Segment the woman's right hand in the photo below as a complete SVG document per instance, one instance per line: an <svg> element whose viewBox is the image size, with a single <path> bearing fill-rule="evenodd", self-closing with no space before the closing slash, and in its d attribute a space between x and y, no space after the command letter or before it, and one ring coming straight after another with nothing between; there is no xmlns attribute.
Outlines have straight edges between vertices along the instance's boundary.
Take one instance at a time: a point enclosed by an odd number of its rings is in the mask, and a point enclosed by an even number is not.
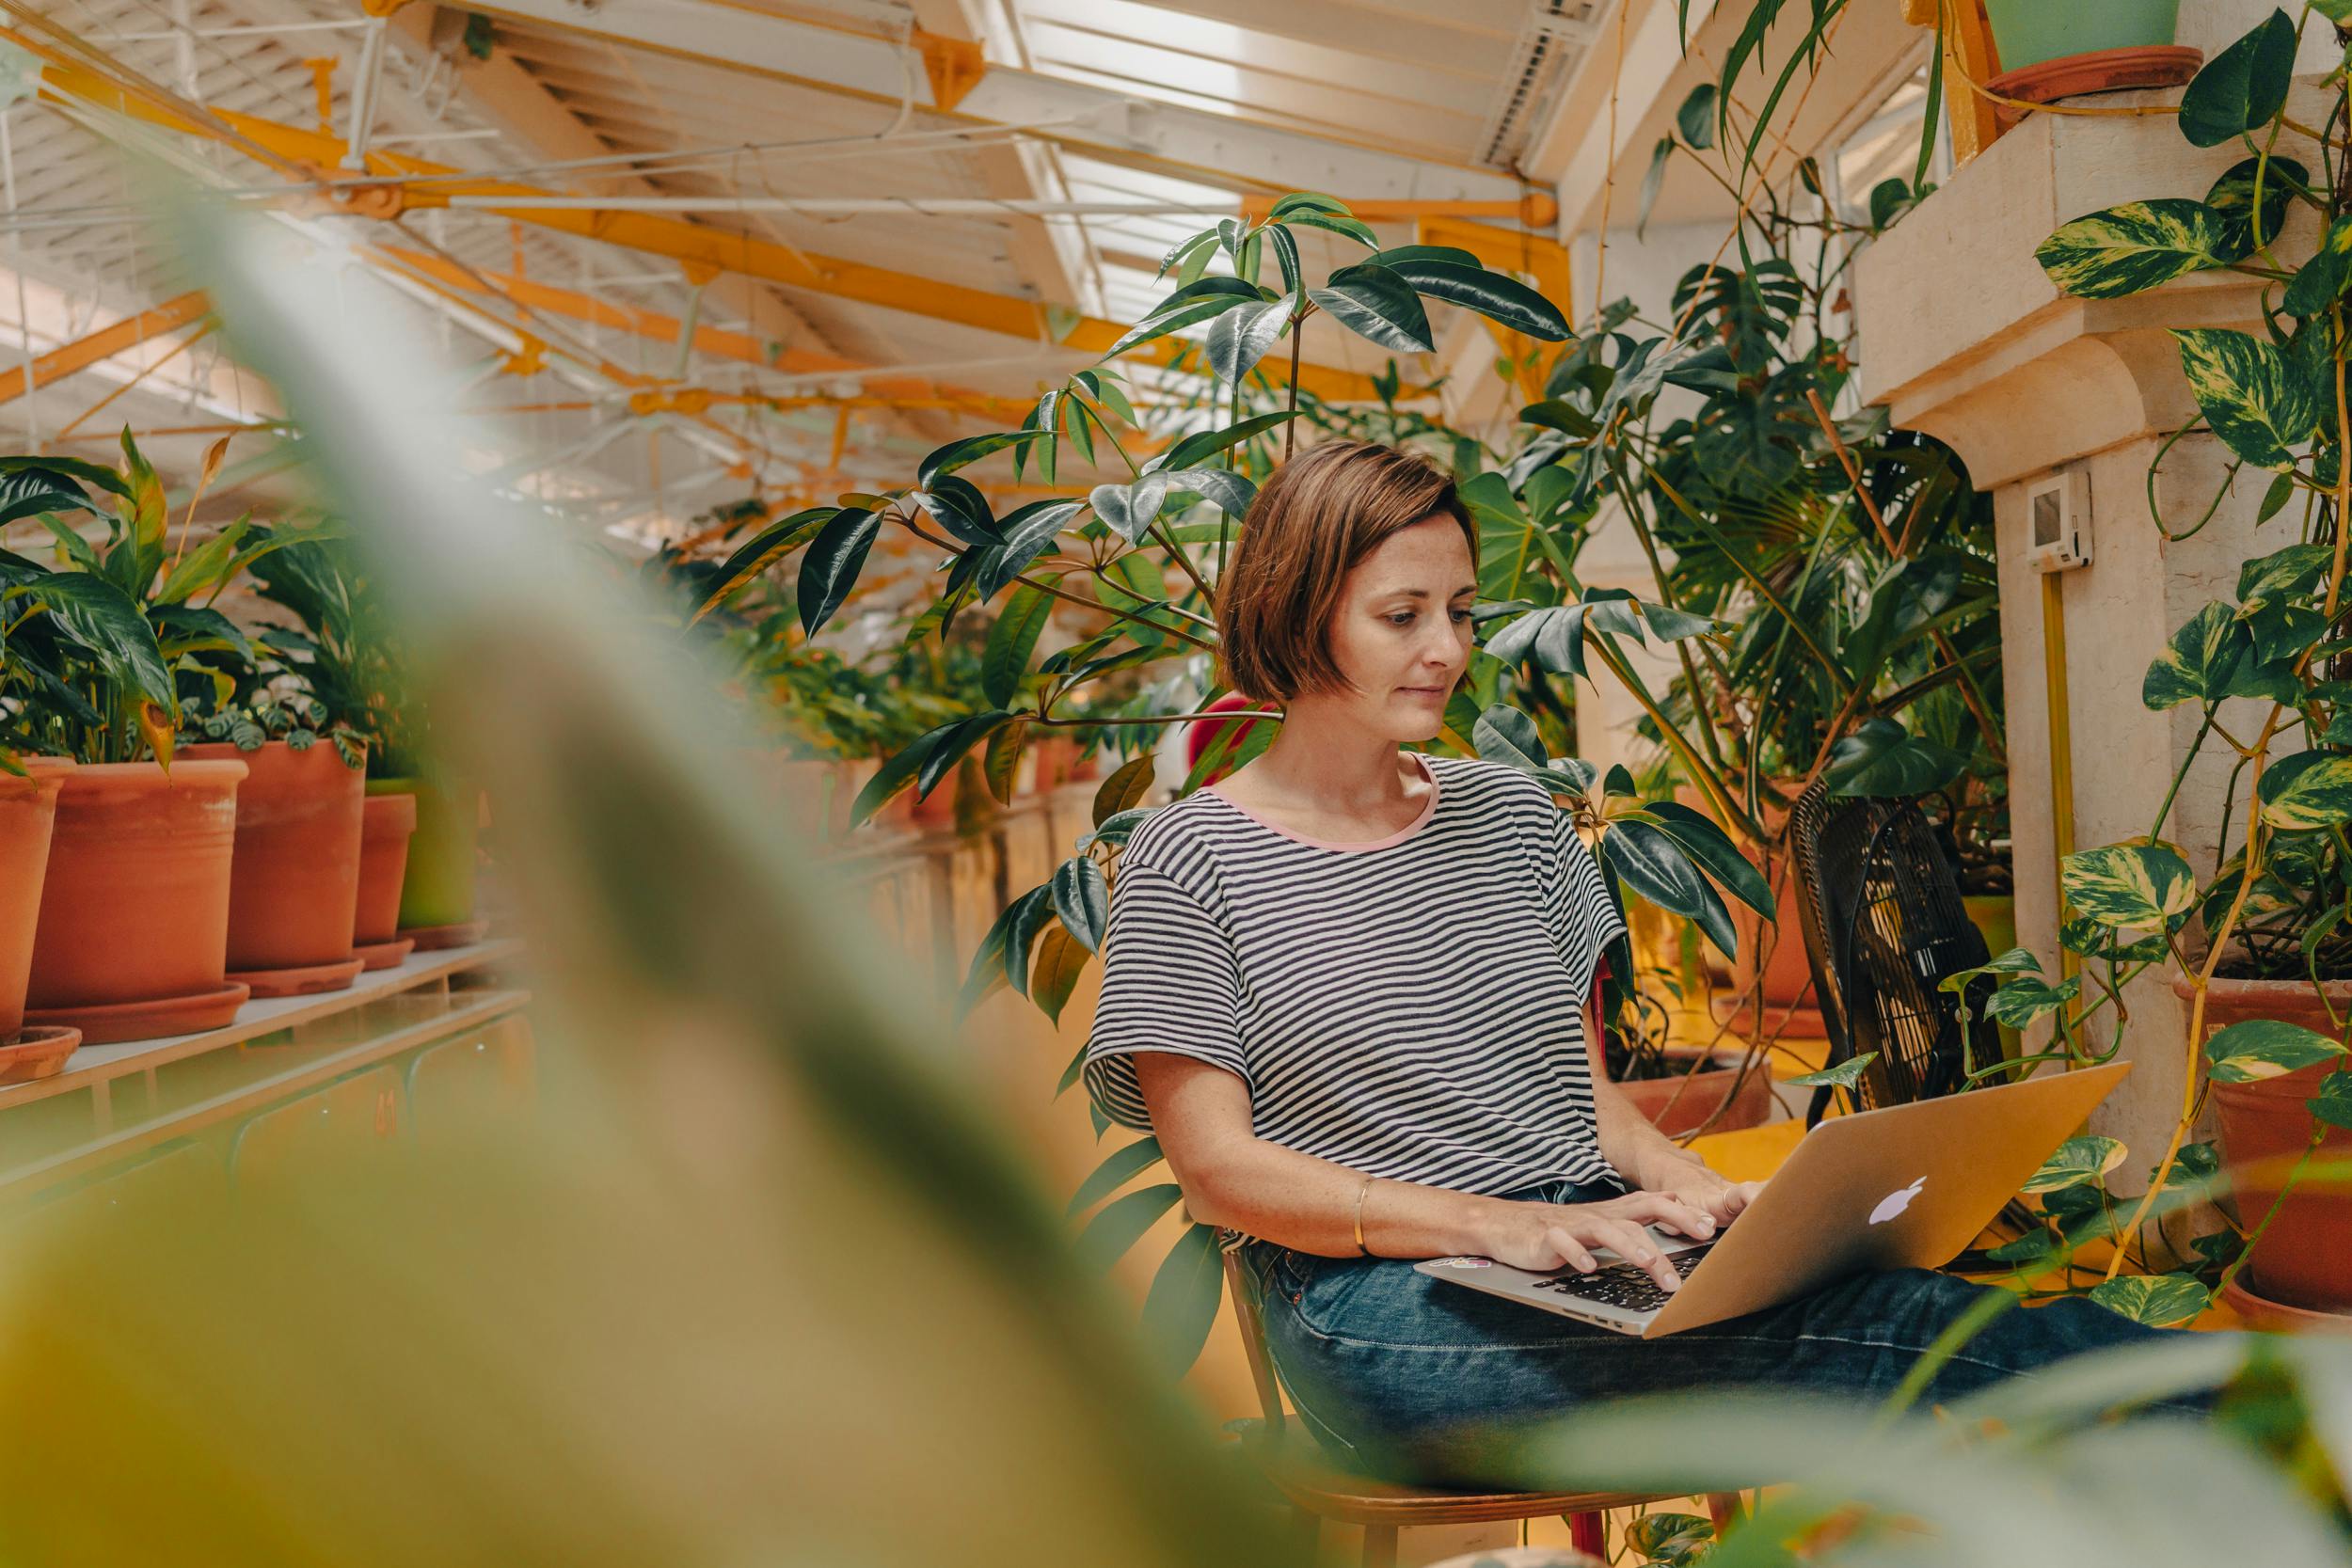
<svg viewBox="0 0 2352 1568"><path fill-rule="evenodd" d="M1570 1205L1497 1200L1484 1219L1485 1255L1508 1265L1533 1271L1593 1273L1599 1266L1594 1250L1605 1247L1648 1273L1668 1292L1679 1288L1680 1276L1644 1227L1654 1223L1674 1233L1703 1243L1715 1235L1715 1221L1702 1211L1657 1193L1639 1192L1599 1202Z"/></svg>

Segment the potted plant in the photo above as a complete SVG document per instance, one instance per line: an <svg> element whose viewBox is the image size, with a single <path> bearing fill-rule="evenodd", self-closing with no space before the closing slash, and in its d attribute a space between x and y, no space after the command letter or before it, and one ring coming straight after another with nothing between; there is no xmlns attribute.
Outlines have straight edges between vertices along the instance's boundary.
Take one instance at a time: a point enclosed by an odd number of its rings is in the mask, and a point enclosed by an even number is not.
<svg viewBox="0 0 2352 1568"><path fill-rule="evenodd" d="M17 750L8 711L36 677L26 659L11 656L8 634L11 620L40 613L25 584L41 575L37 567L17 568L7 552L0 550L0 1083L57 1069L80 1040L78 1031L52 1029L28 1037L24 1028L26 990L58 793L72 761ZM12 496L42 482L10 476L4 483Z"/></svg>
<svg viewBox="0 0 2352 1568"><path fill-rule="evenodd" d="M1982 0L1999 69L1986 87L1998 97L2038 103L2112 90L2176 86L2190 81L2203 59L2201 50L2175 45L2179 0ZM2023 111L1995 103L1995 114L2005 125L2016 122Z"/></svg>
<svg viewBox="0 0 2352 1568"><path fill-rule="evenodd" d="M18 515L38 515L56 538L60 565L48 571L14 557L24 597L44 612L17 627L17 639L40 675L21 700L18 731L34 747L76 760L60 787L28 987L29 1021L80 1029L90 1044L215 1028L231 1020L248 990L226 978L227 927L237 787L248 770L240 759L173 761L179 705L174 673L215 652L249 657L247 639L208 602L271 546L242 518L193 548L189 538L199 483L175 545L169 537L162 483L125 431L121 469L55 457L0 459L20 490ZM76 523L94 517L102 536L86 540ZM214 472L224 450L216 445L205 467Z"/></svg>
<svg viewBox="0 0 2352 1568"><path fill-rule="evenodd" d="M366 961L353 951L363 848L365 739L330 720L324 704L304 692L268 693L252 689L264 673L248 670L238 699L200 716L185 712L178 757L188 760L239 759L250 769L238 793L228 937L229 974L263 998L345 990L358 977Z"/></svg>
<svg viewBox="0 0 2352 1568"><path fill-rule="evenodd" d="M261 633L262 643L319 705L319 721L364 745L366 763L354 954L369 968L391 967L417 947L455 945L479 939L484 929L475 917L476 805L473 794L435 763L429 710L415 690L401 640L382 607L364 563L348 540L327 533L286 543L255 563L253 574L262 598L292 615L294 625L271 625ZM391 930L384 927L386 910L396 911Z"/></svg>

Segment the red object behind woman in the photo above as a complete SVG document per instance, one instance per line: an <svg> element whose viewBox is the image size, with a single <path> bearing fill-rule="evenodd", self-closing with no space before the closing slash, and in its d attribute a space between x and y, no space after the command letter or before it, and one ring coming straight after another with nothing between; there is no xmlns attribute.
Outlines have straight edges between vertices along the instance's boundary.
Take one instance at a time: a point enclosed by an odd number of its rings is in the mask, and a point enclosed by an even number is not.
<svg viewBox="0 0 2352 1568"><path fill-rule="evenodd" d="M1189 721L1186 744L1187 774L1209 750L1217 744L1224 731L1238 725L1238 731L1223 763L1200 782L1205 784L1216 782L1235 769L1237 754L1249 731L1263 721L1256 719L1242 721L1219 718L1200 718ZM1263 705L1238 692L1226 694L1209 705L1206 712L1216 714L1260 711Z"/></svg>

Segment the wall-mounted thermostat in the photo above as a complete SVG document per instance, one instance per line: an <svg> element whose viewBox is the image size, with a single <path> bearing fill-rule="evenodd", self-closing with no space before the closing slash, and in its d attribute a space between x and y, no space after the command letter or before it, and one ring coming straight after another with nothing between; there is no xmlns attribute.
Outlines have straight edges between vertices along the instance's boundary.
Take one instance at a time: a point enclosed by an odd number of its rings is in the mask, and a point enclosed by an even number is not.
<svg viewBox="0 0 2352 1568"><path fill-rule="evenodd" d="M2038 571L2046 573L2069 570L2088 564L2092 558L2090 503L2087 472L2078 468L2060 471L2028 483L2025 488L2027 531L2026 560Z"/></svg>

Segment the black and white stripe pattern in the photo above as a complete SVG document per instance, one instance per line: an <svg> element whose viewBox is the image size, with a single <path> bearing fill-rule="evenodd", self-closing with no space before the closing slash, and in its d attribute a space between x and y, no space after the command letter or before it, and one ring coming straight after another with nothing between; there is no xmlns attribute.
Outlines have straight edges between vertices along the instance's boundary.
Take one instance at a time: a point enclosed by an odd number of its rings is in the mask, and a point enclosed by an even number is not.
<svg viewBox="0 0 2352 1568"><path fill-rule="evenodd" d="M1101 990L1083 1076L1096 1106L1121 1126L1151 1129L1131 1058L1136 1052L1172 1052L1231 1070L1248 1087L1258 1136L1368 1174L1492 1196L1555 1180L1599 1180L1615 1175L1599 1151L1581 1011L1601 950L1624 929L1594 861L1539 783L1510 768L1475 759L1423 757L1439 791L1434 810L1414 827L1375 847L1336 848L1288 836L1205 789L1155 813L1131 836L1115 871Z"/></svg>

